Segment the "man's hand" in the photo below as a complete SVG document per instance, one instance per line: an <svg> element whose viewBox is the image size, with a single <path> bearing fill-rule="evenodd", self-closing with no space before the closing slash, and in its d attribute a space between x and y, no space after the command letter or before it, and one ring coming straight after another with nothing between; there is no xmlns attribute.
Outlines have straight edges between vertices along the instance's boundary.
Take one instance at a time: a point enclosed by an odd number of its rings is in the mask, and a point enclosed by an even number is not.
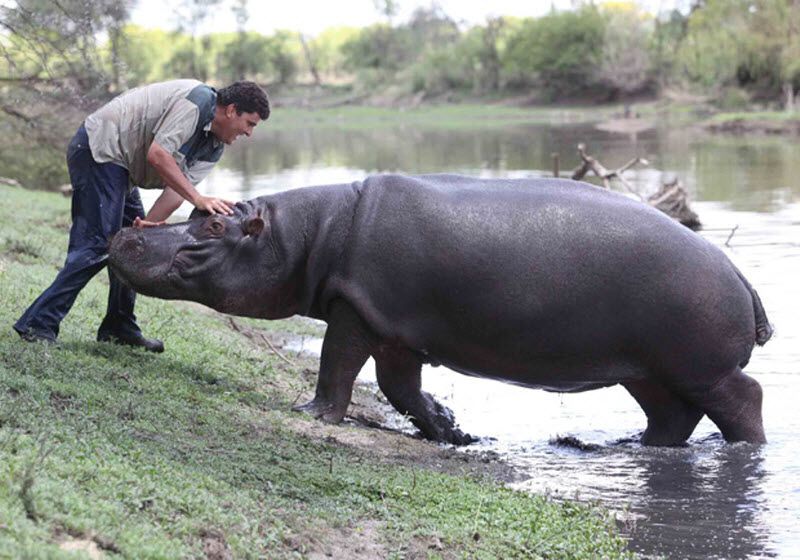
<svg viewBox="0 0 800 560"><path fill-rule="evenodd" d="M166 223L164 220L156 222L150 221L145 220L138 217L136 217L133 223L133 227L141 229L145 228L154 227L162 225Z"/></svg>
<svg viewBox="0 0 800 560"><path fill-rule="evenodd" d="M217 214L217 213L229 215L233 214L232 208L235 203L227 200L211 197L199 195L194 201L194 205L197 209L208 212L211 214Z"/></svg>
<svg viewBox="0 0 800 560"><path fill-rule="evenodd" d="M226 200L200 195L194 187L184 175L172 155L155 141L151 143L147 156L147 161L157 172L163 181L165 186L175 191L178 195L191 203L200 210L215 214L219 213L229 215L233 213L232 209L234 203ZM161 208L158 212L158 218L163 217Z"/></svg>

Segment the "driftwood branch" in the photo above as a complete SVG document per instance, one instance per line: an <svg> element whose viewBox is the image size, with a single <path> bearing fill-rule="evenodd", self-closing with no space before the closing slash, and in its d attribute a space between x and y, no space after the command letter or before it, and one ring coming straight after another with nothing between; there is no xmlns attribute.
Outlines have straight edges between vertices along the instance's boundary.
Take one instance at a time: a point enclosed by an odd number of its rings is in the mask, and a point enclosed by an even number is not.
<svg viewBox="0 0 800 560"><path fill-rule="evenodd" d="M725 247L730 247L729 243L740 226L737 223L737 225L733 227L728 237L725 242Z"/></svg>
<svg viewBox="0 0 800 560"><path fill-rule="evenodd" d="M646 159L639 157L633 159L621 167L616 169L610 170L605 167L595 158L586 153L586 145L582 143L578 145L578 151L583 163L572 172L572 180L582 180L588 172L591 171L602 180L604 188L610 189L612 179L616 179L621 182L626 189L633 194L634 194L644 201L644 197L621 175L627 170L637 164L650 165Z"/></svg>
<svg viewBox="0 0 800 560"><path fill-rule="evenodd" d="M690 208L688 200L688 193L676 176L673 181L668 182L664 182L659 190L647 199L648 203L676 220L693 231L698 231L701 227L701 223L697 214Z"/></svg>
<svg viewBox="0 0 800 560"><path fill-rule="evenodd" d="M276 356L289 365L296 368L296 364L281 353L264 334L253 329L250 329L236 322L232 317L228 317L229 322L232 329L237 332L252 340L257 336L259 338L263 341Z"/></svg>
<svg viewBox="0 0 800 560"><path fill-rule="evenodd" d="M601 179L604 187L610 190L612 178L616 180L629 192L635 195L642 201L658 209L692 230L699 230L701 226L698 215L689 207L688 198L688 193L677 177L671 181L663 183L659 191L647 198L623 176L624 172L639 164L649 166L649 161L641 157L635 157L621 167L614 169L608 169L597 159L587 153L585 144L581 143L577 147L582 163L572 172L571 179L576 180L582 180L589 172L593 172L597 177ZM558 177L558 155L553 153L554 167L554 175Z"/></svg>

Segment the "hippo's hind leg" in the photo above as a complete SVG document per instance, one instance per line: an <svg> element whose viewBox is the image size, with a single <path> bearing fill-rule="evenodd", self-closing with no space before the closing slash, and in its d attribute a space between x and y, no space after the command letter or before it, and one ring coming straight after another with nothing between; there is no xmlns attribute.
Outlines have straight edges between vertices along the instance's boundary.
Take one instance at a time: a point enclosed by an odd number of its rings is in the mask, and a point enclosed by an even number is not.
<svg viewBox="0 0 800 560"><path fill-rule="evenodd" d="M374 341L374 336L351 306L342 300L336 300L332 305L322 349L319 375L314 399L306 404L296 406L293 410L307 412L330 423L339 423L344 417L351 400L353 387L356 377L368 358Z"/></svg>
<svg viewBox="0 0 800 560"><path fill-rule="evenodd" d="M389 401L401 414L408 415L411 421L427 439L459 445L465 445L473 442L477 439L467 434L456 427L452 411L439 403L429 394L421 390L421 360L409 350L397 348L384 348L375 355L377 380L380 388Z"/></svg>
<svg viewBox="0 0 800 560"><path fill-rule="evenodd" d="M653 446L677 446L685 443L703 416L703 410L683 399L659 383L648 379L625 382L623 385L636 400L647 416L647 428L641 439L642 445Z"/></svg>
<svg viewBox="0 0 800 560"><path fill-rule="evenodd" d="M724 438L729 442L741 441L758 444L766 443L762 417L762 388L756 380L743 373L738 366L734 370L718 379L712 386L693 391L688 397L702 409L721 431Z"/></svg>

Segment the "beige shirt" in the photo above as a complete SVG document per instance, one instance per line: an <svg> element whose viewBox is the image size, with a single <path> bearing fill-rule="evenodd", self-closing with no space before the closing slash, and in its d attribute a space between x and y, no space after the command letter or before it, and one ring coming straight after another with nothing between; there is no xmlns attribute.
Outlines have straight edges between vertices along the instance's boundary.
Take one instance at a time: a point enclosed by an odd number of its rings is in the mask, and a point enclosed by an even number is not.
<svg viewBox="0 0 800 560"><path fill-rule="evenodd" d="M130 185L146 188L164 188L163 182L157 172L147 161L147 154L153 140L172 155L182 172L192 184L196 185L206 177L221 156L224 145L209 131L216 107L216 90L198 81L185 79L152 84L130 90L120 95L86 118L85 125L93 158L100 163L111 162L128 169Z"/></svg>

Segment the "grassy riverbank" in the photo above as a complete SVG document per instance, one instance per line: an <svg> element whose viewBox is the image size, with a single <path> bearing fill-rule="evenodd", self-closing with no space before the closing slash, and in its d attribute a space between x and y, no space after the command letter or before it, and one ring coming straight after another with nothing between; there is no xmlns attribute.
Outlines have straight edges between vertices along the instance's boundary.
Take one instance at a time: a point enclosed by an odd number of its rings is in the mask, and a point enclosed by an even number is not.
<svg viewBox="0 0 800 560"><path fill-rule="evenodd" d="M288 128L315 128L334 127L347 130L374 129L384 127L406 126L416 128L456 129L505 126L522 124L567 123L576 123L602 120L622 111L622 106L588 107L525 107L503 104L464 103L458 104L424 105L413 107L346 106L323 108L304 108L288 107L276 109L270 118L266 128L280 130Z"/></svg>
<svg viewBox="0 0 800 560"><path fill-rule="evenodd" d="M741 134L752 133L785 135L800 133L800 114L795 112L775 111L753 111L751 112L728 112L716 114L705 123L706 128L714 132Z"/></svg>
<svg viewBox="0 0 800 560"><path fill-rule="evenodd" d="M293 401L310 395L315 381L315 360L272 349L291 333L319 331L319 327L299 319L266 323L240 320L233 326L228 318L188 304L141 298L137 309L146 334L163 338L168 350L160 356L92 341L104 309L107 280L104 272L90 283L63 324L59 347L21 343L9 326L53 277L63 258L69 222L69 200L59 195L0 186L0 527L0 558L51 558L66 555L65 548L98 549L105 557L154 558L296 558L332 554L336 558L552 558L625 557L624 543L603 511L506 490L496 480L504 465L464 455L401 434L365 426L381 407L372 390L360 389L350 414L368 419L332 428L289 411Z"/></svg>

